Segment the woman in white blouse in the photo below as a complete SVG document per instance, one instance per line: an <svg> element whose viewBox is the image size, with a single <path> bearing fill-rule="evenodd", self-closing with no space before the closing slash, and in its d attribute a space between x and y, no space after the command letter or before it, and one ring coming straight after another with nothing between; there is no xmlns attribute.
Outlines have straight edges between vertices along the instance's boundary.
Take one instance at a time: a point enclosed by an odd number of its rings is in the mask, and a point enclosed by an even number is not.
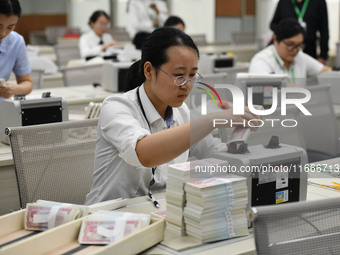
<svg viewBox="0 0 340 255"><path fill-rule="evenodd" d="M331 68L321 63L308 55L301 50L304 46L303 44L304 40L305 32L297 20L289 18L281 21L277 27L273 37L273 43L255 55L251 60L249 70L250 73L274 74L287 74L290 80L289 85L305 86L306 78L311 78L315 77L322 72L329 71L332 69Z"/></svg>
<svg viewBox="0 0 340 255"><path fill-rule="evenodd" d="M96 10L91 16L89 20L89 25L91 28L90 32L85 33L80 37L79 44L80 53L82 58L89 58L102 55L109 47L117 45L117 41L113 40L112 36L107 32L109 27L110 17L106 12L100 10Z"/></svg>

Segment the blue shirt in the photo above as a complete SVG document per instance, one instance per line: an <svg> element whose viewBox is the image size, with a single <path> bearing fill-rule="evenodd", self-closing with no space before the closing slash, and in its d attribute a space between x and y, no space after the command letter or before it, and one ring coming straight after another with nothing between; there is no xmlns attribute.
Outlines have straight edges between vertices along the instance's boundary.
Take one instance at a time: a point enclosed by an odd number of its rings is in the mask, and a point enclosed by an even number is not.
<svg viewBox="0 0 340 255"><path fill-rule="evenodd" d="M7 82L10 76L10 73L13 71L15 75L20 76L24 76L31 73L31 69L29 63L24 40L23 37L14 31L12 31L9 35L4 38L0 44L0 78L4 78Z"/></svg>

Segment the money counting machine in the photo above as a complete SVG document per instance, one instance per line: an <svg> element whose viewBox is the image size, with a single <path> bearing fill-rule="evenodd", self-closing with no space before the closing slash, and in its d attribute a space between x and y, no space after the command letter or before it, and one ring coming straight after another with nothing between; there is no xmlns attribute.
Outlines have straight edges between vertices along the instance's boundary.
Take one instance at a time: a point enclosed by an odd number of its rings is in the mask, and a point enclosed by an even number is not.
<svg viewBox="0 0 340 255"><path fill-rule="evenodd" d="M0 102L0 141L7 144L9 143L8 137L5 133L5 129L8 127L24 126L42 124L57 122L68 121L68 109L67 104L62 98L58 97L51 97L49 93L44 93L41 98L27 99L24 97L17 97L13 100L7 99Z"/></svg>
<svg viewBox="0 0 340 255"><path fill-rule="evenodd" d="M248 206L254 206L276 204L287 202L292 202L306 200L307 186L307 173L304 168L304 165L307 164L307 156L305 150L299 147L279 143L278 137L273 136L267 146L259 145L249 146L245 143L238 144L234 143L229 144L228 148L228 152L221 152L213 155L214 157L220 159L229 161L230 166L229 171L235 174L247 177L248 195Z"/></svg>
<svg viewBox="0 0 340 255"><path fill-rule="evenodd" d="M203 74L209 74L217 72L219 68L227 68L234 67L236 63L236 57L231 53L224 53L220 54L209 54L201 55L198 64L200 73Z"/></svg>

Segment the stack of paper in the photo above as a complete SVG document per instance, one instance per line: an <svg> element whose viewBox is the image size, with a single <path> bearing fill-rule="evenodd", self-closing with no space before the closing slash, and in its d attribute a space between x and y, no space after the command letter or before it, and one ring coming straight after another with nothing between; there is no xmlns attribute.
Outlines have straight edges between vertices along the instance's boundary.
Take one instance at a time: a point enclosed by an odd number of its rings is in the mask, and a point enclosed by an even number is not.
<svg viewBox="0 0 340 255"><path fill-rule="evenodd" d="M102 105L102 103L98 103L90 102L85 111L85 119L88 119L99 118L100 113Z"/></svg>
<svg viewBox="0 0 340 255"><path fill-rule="evenodd" d="M246 209L248 195L247 194L246 178L230 174L228 178L209 178L196 181L187 182L185 185L187 203L184 209L184 219L186 227L186 233L199 239L204 242L208 242L231 238L238 236L249 235L248 226L245 207Z"/></svg>
<svg viewBox="0 0 340 255"><path fill-rule="evenodd" d="M81 205L61 203L52 201L39 200L35 203L28 203L26 206L25 216L24 221L25 229L29 230L42 231L47 230L71 221L89 214L89 207Z"/></svg>
<svg viewBox="0 0 340 255"><path fill-rule="evenodd" d="M133 213L129 213L109 211L97 211L84 220L83 220L78 239L79 243L84 244L108 244L122 239L126 236L135 232L149 225L150 223L150 215L146 214Z"/></svg>
<svg viewBox="0 0 340 255"><path fill-rule="evenodd" d="M174 164L168 166L168 174L166 194L166 203L167 201L166 210L166 230L178 236L182 236L185 235L185 230L183 210L185 206L186 202L186 198L184 188L184 183L191 180L197 180L203 178L211 177L217 175L225 175L226 173L222 171L223 166L224 167L228 166L228 162L217 159L211 158L199 160L189 162ZM221 170L220 172L216 171L217 169Z"/></svg>

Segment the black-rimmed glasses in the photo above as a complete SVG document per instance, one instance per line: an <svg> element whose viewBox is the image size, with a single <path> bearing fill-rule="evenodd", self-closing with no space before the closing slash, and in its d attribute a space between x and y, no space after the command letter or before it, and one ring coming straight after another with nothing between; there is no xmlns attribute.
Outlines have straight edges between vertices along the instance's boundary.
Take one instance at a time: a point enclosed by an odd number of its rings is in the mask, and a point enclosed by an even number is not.
<svg viewBox="0 0 340 255"><path fill-rule="evenodd" d="M306 46L304 44L300 44L296 45L292 43L287 42L283 40L282 42L286 45L288 51L293 51L302 49Z"/></svg>

